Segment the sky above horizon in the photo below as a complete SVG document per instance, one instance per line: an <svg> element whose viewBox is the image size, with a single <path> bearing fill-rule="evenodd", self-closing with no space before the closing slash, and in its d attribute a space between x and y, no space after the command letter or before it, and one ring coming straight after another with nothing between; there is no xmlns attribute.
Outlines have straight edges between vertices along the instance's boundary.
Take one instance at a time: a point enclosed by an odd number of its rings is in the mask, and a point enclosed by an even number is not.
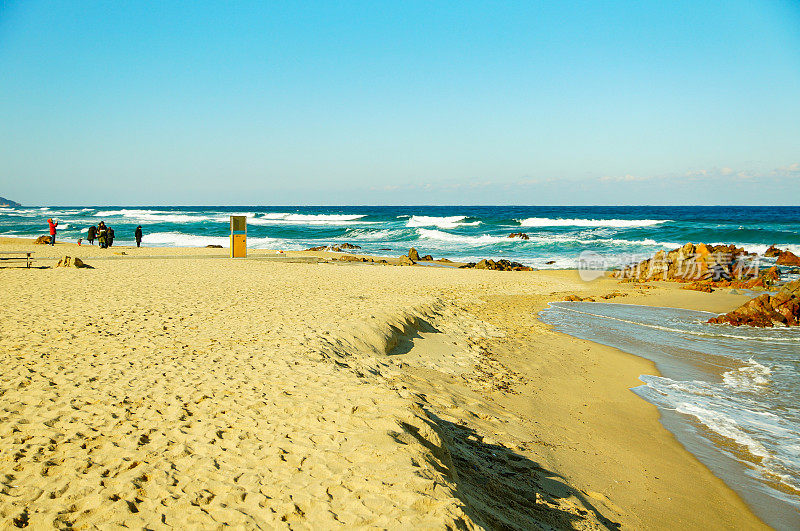
<svg viewBox="0 0 800 531"><path fill-rule="evenodd" d="M0 0L0 196L30 205L549 204L800 204L800 3L793 0L708 2L308 2L53 2Z"/></svg>

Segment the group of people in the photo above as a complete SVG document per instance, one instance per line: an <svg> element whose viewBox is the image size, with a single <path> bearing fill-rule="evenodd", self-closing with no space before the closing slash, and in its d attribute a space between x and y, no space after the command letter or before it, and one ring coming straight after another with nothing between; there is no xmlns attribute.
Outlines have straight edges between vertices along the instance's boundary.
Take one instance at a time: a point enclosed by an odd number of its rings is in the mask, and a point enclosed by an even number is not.
<svg viewBox="0 0 800 531"><path fill-rule="evenodd" d="M90 226L88 230L87 239L89 243L93 245L96 238L100 247L105 248L111 247L114 241L115 235L114 229L106 226L105 222L101 221L97 226ZM50 238L50 245L54 245L56 237L58 220L48 219ZM134 238L136 242L136 246L140 247L143 235L142 227L139 224L134 231ZM78 242L80 246L82 239L79 239Z"/></svg>
<svg viewBox="0 0 800 531"><path fill-rule="evenodd" d="M100 248L107 248L112 246L115 236L114 229L106 226L103 220L96 226L90 226L88 230L87 239L92 246L97 238Z"/></svg>

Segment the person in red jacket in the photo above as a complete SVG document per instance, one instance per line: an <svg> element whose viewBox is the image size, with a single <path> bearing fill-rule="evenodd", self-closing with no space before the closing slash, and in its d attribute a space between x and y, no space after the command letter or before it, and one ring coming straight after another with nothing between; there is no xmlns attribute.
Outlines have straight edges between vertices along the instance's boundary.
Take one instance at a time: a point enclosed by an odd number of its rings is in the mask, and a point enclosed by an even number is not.
<svg viewBox="0 0 800 531"><path fill-rule="evenodd" d="M52 219L48 219L50 236L50 246L54 245L55 241L58 223L57 220L55 221Z"/></svg>

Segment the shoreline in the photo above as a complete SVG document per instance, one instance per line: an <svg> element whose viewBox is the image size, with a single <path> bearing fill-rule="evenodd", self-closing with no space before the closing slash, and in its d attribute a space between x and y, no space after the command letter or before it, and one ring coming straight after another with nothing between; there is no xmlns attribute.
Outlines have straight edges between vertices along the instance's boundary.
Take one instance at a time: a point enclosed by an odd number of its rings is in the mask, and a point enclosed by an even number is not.
<svg viewBox="0 0 800 531"><path fill-rule="evenodd" d="M405 485L413 471L396 460L413 450L426 478L446 488L425 491L438 507L428 521L414 511L380 503L372 509L418 525L465 517L467 522L519 525L515 517L565 526L571 522L587 528L608 527L617 521L625 527L663 527L676 522L763 525L739 497L681 445L660 423L657 409L629 390L640 374L657 374L654 364L621 351L551 331L538 320L538 311L560 294L582 290L597 294L617 290L629 293L622 301L674 298L728 307L732 298L657 286L647 291L606 279L590 284L578 283L576 271L500 272L421 267L323 267L266 260L196 261L202 254L223 257L228 249L120 247L119 260L97 260L96 270L13 270L11 291L21 294L43 282L57 293L43 292L31 316L23 316L4 346L15 344L37 317L56 310L62 331L39 339L32 350L60 345L64 333L78 337L64 355L68 361L81 350L105 347L110 354L134 347L149 364L163 364L152 349L156 346L181 360L188 347L217 356L237 355L228 362L238 365L246 352L274 379L273 364L287 362L286 383L302 388L302 380L292 381L294 370L306 378L322 370L343 389L352 389L347 402L315 387L333 406L352 409L351 400L362 404L365 390L383 397L386 407L377 409L364 403L344 417L371 425L363 440L397 469L396 480ZM74 290L93 292L100 315L112 315L127 343L115 343L113 337L83 337ZM257 333L241 344L223 338L225 349L219 350L215 329ZM322 336L302 322L276 327L294 313L314 316L325 332ZM201 356L196 363L219 379L237 382L237 377ZM596 414L586 415L577 381L596 394ZM311 444L309 457L330 467L342 468L334 454L319 455L319 442ZM118 357L104 358L93 370L77 359L81 376L118 366ZM223 310L228 303L249 310L253 323L244 323ZM55 245L91 262L91 246ZM304 335L323 361L306 361L301 348ZM90 277L119 286L112 302ZM319 504L312 499L293 503L309 518ZM171 459L157 453L152 456L153 478ZM650 471L624 477L631 460ZM146 366L131 365L124 378L147 374ZM377 496L384 472L366 479ZM173 260L145 256L154 249L167 249ZM303 409L326 408L305 393ZM162 315L184 319L197 329L179 327ZM169 271L178 284L152 276L154 271ZM175 490L162 485L147 492L156 497ZM411 501L420 495L417 487L402 488ZM205 387L214 395L217 383L198 376ZM174 395L182 384L167 383L164 392ZM77 388L52 400L74 399ZM345 482L341 473L330 478L331 486ZM211 471L199 476L202 484L217 476ZM290 431L301 435L309 427L299 424ZM581 376L570 383L563 378L570 371ZM263 361L255 347L273 352ZM8 296L3 303L15 309L19 303ZM208 413L193 411L203 419L216 422ZM499 491L487 489L487 479L501 487ZM127 440L125 434L112 432L118 443ZM231 402L228 415L243 411ZM306 522L326 523L322 514ZM293 251L289 257L318 255ZM144 314L157 317L154 329ZM184 373L168 372L181 383ZM363 466L376 466L365 454ZM174 340L188 346L176 351ZM36 366L51 362L28 360ZM325 432L327 423L313 428ZM231 292L221 287L240 285ZM180 279L193 280L184 288ZM269 466L273 475L282 468ZM183 369L195 373L192 363Z"/></svg>

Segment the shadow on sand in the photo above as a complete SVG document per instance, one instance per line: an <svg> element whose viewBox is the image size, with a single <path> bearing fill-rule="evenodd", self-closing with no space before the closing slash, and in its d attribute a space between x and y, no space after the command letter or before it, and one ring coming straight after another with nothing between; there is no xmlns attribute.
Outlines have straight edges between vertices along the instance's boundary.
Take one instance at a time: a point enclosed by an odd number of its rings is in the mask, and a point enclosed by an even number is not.
<svg viewBox="0 0 800 531"><path fill-rule="evenodd" d="M592 504L585 494L567 484L563 477L542 467L537 463L501 445L484 442L483 438L471 428L447 421L426 410L428 418L423 420L445 441L443 447L437 446L421 434L418 428L402 423L403 430L415 438L430 451L440 462L431 464L454 481L458 498L463 502L465 511L473 521L489 529L527 530L532 529L566 529L583 528L592 521L609 530L619 529L621 525L603 516Z"/></svg>

